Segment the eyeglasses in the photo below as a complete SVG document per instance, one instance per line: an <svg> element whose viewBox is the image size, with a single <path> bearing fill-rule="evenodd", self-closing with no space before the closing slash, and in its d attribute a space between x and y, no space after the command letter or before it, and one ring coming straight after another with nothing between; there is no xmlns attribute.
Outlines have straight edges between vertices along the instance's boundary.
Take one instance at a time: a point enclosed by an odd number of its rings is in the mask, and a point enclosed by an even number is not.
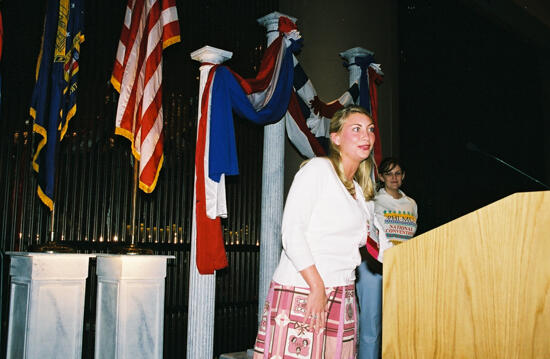
<svg viewBox="0 0 550 359"><path fill-rule="evenodd" d="M395 172L384 172L383 175L389 177L398 177L402 176L403 173L399 171Z"/></svg>

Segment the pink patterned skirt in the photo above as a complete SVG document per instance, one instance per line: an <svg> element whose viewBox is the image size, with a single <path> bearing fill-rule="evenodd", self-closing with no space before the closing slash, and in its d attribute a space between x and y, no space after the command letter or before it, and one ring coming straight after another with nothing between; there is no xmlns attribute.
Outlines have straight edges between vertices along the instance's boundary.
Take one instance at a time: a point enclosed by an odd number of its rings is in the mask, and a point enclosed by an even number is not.
<svg viewBox="0 0 550 359"><path fill-rule="evenodd" d="M309 288L284 286L272 281L265 305L254 348L254 359L265 359L269 358L286 359L315 359L320 358L351 359L356 357L356 320L357 316L354 285L326 288L329 305L329 310L326 327L315 333L307 324L303 323Z"/></svg>

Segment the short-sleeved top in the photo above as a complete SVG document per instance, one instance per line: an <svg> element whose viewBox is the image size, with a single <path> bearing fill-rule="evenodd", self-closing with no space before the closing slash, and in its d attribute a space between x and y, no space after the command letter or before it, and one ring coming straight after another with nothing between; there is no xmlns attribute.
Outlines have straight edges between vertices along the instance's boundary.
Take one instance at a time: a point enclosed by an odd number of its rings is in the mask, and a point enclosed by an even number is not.
<svg viewBox="0 0 550 359"><path fill-rule="evenodd" d="M348 285L355 281L355 269L361 262L359 247L365 244L369 228L374 222L374 205L372 201L366 202L360 187L355 181L356 199L350 194L338 177L329 159L325 158L313 158L298 171L291 186L285 206L282 224L282 236L283 248L280 261L273 278L275 282L285 285L307 287L307 284L299 272L311 265L315 265L326 287Z"/></svg>
<svg viewBox="0 0 550 359"><path fill-rule="evenodd" d="M417 205L415 201L400 190L401 198L395 199L382 188L378 192L375 198L375 210L378 221L382 225L387 238L390 241L394 240L401 241L407 240L413 237L417 229L417 220L418 216Z"/></svg>

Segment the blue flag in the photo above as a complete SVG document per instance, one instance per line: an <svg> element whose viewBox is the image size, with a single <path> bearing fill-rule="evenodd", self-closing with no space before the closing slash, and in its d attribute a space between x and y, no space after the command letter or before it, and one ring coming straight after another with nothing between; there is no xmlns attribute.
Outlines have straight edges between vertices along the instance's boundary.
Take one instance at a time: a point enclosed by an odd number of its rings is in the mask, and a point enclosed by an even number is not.
<svg viewBox="0 0 550 359"><path fill-rule="evenodd" d="M36 82L32 97L30 113L34 120L33 129L35 136L35 146L32 164L33 168L38 174L38 196L52 211L54 198L56 154L58 142L62 140L67 130L69 122L76 112L76 98L78 67L80 44L84 41L83 28L83 0L48 0L41 50L37 63Z"/></svg>

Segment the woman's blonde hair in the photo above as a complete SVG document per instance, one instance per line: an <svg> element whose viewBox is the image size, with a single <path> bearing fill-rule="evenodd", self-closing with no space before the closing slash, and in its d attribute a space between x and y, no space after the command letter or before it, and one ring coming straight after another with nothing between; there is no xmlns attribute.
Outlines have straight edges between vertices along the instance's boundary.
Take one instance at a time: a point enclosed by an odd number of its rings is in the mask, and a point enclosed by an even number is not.
<svg viewBox="0 0 550 359"><path fill-rule="evenodd" d="M372 150L369 157L361 162L353 178L361 187L365 200L369 201L373 199L375 195L375 185L373 176L376 166ZM345 176L339 146L330 140L330 147L329 158L339 178L351 195L355 197L355 188L353 180L348 180ZM335 113L330 122L330 133L337 133L341 131L346 120L351 114L357 113L362 114L372 119L366 110L359 106L353 105L343 108Z"/></svg>

